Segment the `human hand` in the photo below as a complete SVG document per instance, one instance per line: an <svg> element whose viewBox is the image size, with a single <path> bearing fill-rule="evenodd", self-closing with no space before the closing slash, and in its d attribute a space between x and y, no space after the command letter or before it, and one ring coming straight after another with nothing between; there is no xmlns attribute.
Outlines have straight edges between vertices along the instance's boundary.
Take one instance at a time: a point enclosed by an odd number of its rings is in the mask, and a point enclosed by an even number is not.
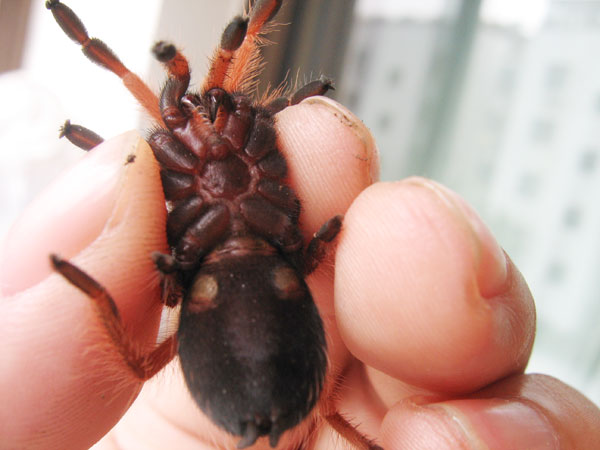
<svg viewBox="0 0 600 450"><path fill-rule="evenodd" d="M376 176L377 161L370 135L350 113L326 99L313 98L285 110L278 117L281 143L289 163L292 181L303 206L301 221L307 237L332 215L347 211L336 254L335 281L332 260L324 262L308 281L327 327L332 376L343 384L335 399L338 409L385 448L589 448L600 441L600 410L580 394L552 377L522 374L530 354L535 328L533 303L525 282L479 219L458 196L432 181L414 178L399 182L370 185ZM11 232L0 261L3 297L1 369L3 405L0 415L0 448L87 448L120 422L99 444L97 448L215 448L224 438L198 410L186 391L175 361L146 385L137 399L141 384L130 376L97 321L88 299L50 269L47 254L56 252L78 264L108 288L115 299L124 322L140 345L150 348L155 341L160 313L158 277L149 256L153 250L166 251L163 198L158 171L150 150L133 134L124 135L99 147L34 203ZM342 442L326 424L314 433L314 448L334 448ZM136 154L134 163L123 165L130 153Z"/></svg>

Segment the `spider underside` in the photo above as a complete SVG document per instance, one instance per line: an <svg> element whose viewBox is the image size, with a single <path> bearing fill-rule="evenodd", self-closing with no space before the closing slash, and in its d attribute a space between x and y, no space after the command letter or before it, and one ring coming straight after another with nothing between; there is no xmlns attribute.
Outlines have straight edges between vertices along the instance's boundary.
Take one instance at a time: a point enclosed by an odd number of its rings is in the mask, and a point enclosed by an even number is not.
<svg viewBox="0 0 600 450"><path fill-rule="evenodd" d="M260 64L261 35L282 4L276 0L257 0L247 16L234 18L224 31L200 92L189 92L190 72L186 58L171 44L159 41L152 50L169 75L158 97L134 74L129 71L103 41L89 37L81 21L68 7L56 0L45 3L65 33L80 45L88 58L116 74L158 124L147 139L160 166L163 188L168 207L167 238L172 252L152 255L163 281L163 302L170 307L182 304L179 330L151 352L143 354L128 338L115 304L107 291L89 275L60 257L51 255L54 268L93 300L110 337L134 375L142 380L150 379L178 352L186 383L195 402L213 422L231 434L240 436L239 449L253 445L260 436L268 436L271 447L276 447L282 434L304 421L322 398L327 367L326 346L323 324L304 278L315 269L324 256L327 243L333 240L341 228L342 216L335 216L324 224L305 248L299 226L300 202L287 182L287 163L278 147L274 114L310 96L324 94L332 85L325 77L307 84L289 95L256 102L251 94ZM379 449L336 412L325 415L329 423L358 448ZM100 143L102 139L86 129L67 122L60 133L86 150Z"/></svg>

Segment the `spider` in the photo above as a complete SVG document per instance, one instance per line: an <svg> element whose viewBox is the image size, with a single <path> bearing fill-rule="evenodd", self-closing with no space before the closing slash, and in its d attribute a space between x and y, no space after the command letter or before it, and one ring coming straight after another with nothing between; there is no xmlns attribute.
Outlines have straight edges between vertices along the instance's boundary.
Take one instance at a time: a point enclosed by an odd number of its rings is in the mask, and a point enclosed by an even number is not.
<svg viewBox="0 0 600 450"><path fill-rule="evenodd" d="M272 96L258 102L252 94L260 63L261 36L281 6L282 0L257 0L247 15L235 17L225 28L200 92L189 91L190 72L186 58L171 43L159 42L152 49L155 58L163 64L169 76L158 97L136 75L129 71L104 42L90 36L75 13L57 0L45 2L63 31L78 44L89 59L116 74L157 124L147 139L161 168L161 177L168 210L167 234L171 252L151 255L161 276L164 304L168 307L182 306L178 331L148 353L142 353L129 342L114 301L100 283L74 265L56 255L50 255L54 269L91 298L117 350L136 377L144 381L154 376L178 353L186 384L197 405L218 427L239 438L238 449L252 446L261 436L267 436L271 447L277 447L282 433L316 420L312 410L324 411L328 408L314 408L334 389L326 384L327 356L323 324L304 279L323 259L327 245L341 230L342 216L333 217L322 226L305 248L299 226L300 202L287 182L287 163L278 148L274 114L309 97L326 93L333 86L326 77L310 82L288 96ZM355 429L338 412L328 412L324 418L347 439L360 448L379 448ZM93 132L67 121L60 132L80 148L91 149L103 140Z"/></svg>

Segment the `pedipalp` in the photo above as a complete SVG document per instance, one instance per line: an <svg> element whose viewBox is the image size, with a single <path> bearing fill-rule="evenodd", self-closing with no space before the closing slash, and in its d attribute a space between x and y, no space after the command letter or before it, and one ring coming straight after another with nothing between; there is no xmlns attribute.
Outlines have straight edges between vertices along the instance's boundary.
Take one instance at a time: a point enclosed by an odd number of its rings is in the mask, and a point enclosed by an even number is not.
<svg viewBox="0 0 600 450"><path fill-rule="evenodd" d="M318 80L314 80L303 85L292 93L290 96L286 96L278 97L269 101L266 105L266 107L273 115L289 106L295 105L307 98L314 96L323 95L330 90L334 90L333 83L331 79L322 76Z"/></svg>
<svg viewBox="0 0 600 450"><path fill-rule="evenodd" d="M59 130L59 138L65 137L74 145L86 151L88 151L95 147L104 141L104 139L91 130L80 125L72 124L70 120L66 120Z"/></svg>

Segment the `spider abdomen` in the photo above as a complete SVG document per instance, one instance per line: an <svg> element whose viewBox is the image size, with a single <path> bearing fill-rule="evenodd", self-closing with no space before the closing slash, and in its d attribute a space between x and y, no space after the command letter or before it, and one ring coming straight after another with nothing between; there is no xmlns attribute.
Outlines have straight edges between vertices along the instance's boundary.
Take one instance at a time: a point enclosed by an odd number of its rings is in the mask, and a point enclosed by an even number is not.
<svg viewBox="0 0 600 450"><path fill-rule="evenodd" d="M178 335L180 360L188 387L196 402L214 422L233 434L243 436L242 446L251 445L259 436L268 435L274 447L283 432L299 423L315 405L322 388L326 367L326 348L322 323L307 286L298 271L282 258L274 248L259 239L246 238L227 243L208 258L197 273L183 302Z"/></svg>

